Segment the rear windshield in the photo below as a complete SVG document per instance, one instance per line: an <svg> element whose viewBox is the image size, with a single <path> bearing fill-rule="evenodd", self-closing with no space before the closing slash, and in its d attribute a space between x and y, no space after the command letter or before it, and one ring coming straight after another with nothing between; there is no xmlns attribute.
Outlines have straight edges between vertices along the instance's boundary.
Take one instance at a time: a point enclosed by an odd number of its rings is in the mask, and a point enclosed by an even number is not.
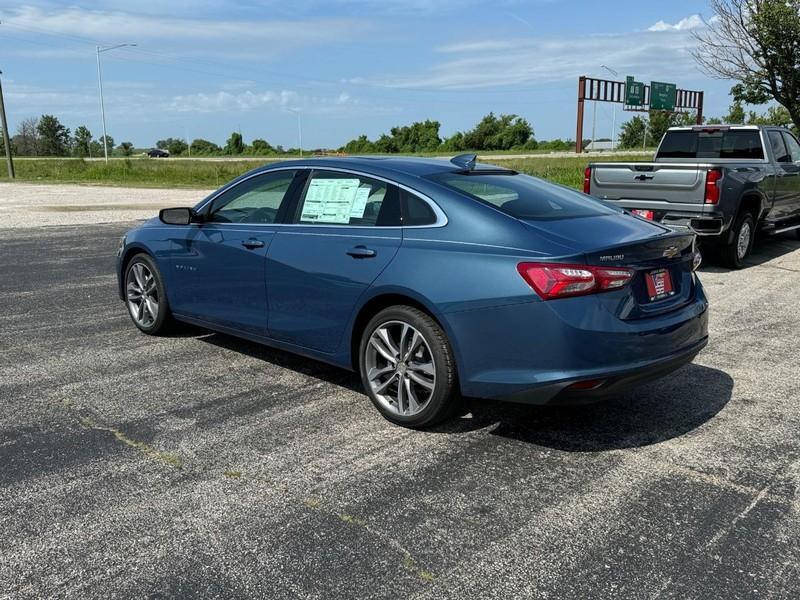
<svg viewBox="0 0 800 600"><path fill-rule="evenodd" d="M581 193L528 176L519 174L508 175L500 174L466 174L450 172L432 175L431 179L450 188L493 206L515 218L526 220L551 220L616 214L617 211Z"/></svg>
<svg viewBox="0 0 800 600"><path fill-rule="evenodd" d="M755 160L764 158L760 136L758 130L714 130L702 131L683 130L679 131L667 131L658 151L657 158L672 158L751 159Z"/></svg>

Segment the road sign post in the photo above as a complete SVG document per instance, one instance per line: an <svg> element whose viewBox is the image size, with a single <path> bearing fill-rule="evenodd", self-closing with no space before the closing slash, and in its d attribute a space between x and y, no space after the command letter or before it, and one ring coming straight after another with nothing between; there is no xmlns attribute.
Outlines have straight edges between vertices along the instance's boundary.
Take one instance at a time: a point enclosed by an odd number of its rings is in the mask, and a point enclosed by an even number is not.
<svg viewBox="0 0 800 600"><path fill-rule="evenodd" d="M586 101L622 103L625 110L645 112L652 110L658 110L674 113L687 113L695 110L697 124L703 124L703 110L704 92L680 89L674 84L653 81L650 85L635 81L634 77L628 76L624 82L599 79L581 76L578 83L578 92L576 138L576 153L581 153L583 149L584 110Z"/></svg>

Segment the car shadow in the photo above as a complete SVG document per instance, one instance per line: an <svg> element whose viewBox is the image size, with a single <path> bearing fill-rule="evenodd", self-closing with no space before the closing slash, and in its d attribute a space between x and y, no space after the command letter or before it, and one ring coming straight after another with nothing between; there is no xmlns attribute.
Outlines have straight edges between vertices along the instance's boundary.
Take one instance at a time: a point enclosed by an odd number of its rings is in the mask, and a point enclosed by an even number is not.
<svg viewBox="0 0 800 600"><path fill-rule="evenodd" d="M212 345L246 355L282 368L290 369L305 376L324 381L355 391L363 393L360 378L356 373L310 358L305 357L233 336L208 330L193 326L189 326L194 332L194 336L199 340Z"/></svg>
<svg viewBox="0 0 800 600"><path fill-rule="evenodd" d="M647 384L623 395L594 404L577 406L537 406L472 399L465 400L463 410L459 418L438 428L439 432L456 433L493 426L492 435L565 451L578 452L590 452L639 447L655 444L689 433L712 419L731 399L734 381L728 374L720 370L694 364L690 364L662 379Z"/></svg>
<svg viewBox="0 0 800 600"><path fill-rule="evenodd" d="M745 261L745 268L760 265L800 249L800 241L794 231L773 236L761 235L756 239L752 252ZM705 249L701 247L704 261L699 270L700 272L723 273L732 270L721 265L721 261L712 249Z"/></svg>
<svg viewBox="0 0 800 600"><path fill-rule="evenodd" d="M691 363L663 379L647 384L624 395L594 404L578 406L537 406L471 398L464 398L456 417L425 432L443 434L461 434L490 427L492 435L561 450L577 452L590 452L646 446L681 436L701 426L715 416L730 400L734 382L728 374L719 370ZM246 355L271 364L363 394L360 378L357 374L322 362L224 334L196 328L191 329L199 341Z"/></svg>

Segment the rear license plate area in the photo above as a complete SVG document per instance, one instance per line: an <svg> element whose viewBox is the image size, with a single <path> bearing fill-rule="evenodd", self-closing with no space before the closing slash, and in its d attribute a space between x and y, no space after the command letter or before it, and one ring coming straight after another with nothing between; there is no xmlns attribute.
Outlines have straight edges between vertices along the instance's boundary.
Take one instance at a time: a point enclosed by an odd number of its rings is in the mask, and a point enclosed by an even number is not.
<svg viewBox="0 0 800 600"><path fill-rule="evenodd" d="M645 281L647 290L647 294L650 302L655 302L672 296L676 293L669 270L665 269L656 269L645 274Z"/></svg>

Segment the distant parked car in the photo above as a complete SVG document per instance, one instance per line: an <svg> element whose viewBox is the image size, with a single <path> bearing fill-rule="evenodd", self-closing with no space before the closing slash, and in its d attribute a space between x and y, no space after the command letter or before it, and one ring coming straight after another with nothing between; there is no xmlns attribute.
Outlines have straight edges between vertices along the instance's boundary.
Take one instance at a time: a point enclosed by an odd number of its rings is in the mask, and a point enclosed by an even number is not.
<svg viewBox="0 0 800 600"><path fill-rule="evenodd" d="M597 400L666 374L691 360L707 342L707 301L694 270L698 264L693 232L680 233L568 189L503 168L475 164L474 154L447 161L400 158L322 158L285 162L254 170L236 179L191 208L172 208L125 234L117 258L118 290L136 327L148 334L161 333L172 318L316 358L360 373L365 390L379 411L392 422L411 427L428 426L451 415L459 395L541 404Z"/></svg>
<svg viewBox="0 0 800 600"><path fill-rule="evenodd" d="M151 158L167 158L170 156L169 152L161 149L154 148L149 150L146 154Z"/></svg>

